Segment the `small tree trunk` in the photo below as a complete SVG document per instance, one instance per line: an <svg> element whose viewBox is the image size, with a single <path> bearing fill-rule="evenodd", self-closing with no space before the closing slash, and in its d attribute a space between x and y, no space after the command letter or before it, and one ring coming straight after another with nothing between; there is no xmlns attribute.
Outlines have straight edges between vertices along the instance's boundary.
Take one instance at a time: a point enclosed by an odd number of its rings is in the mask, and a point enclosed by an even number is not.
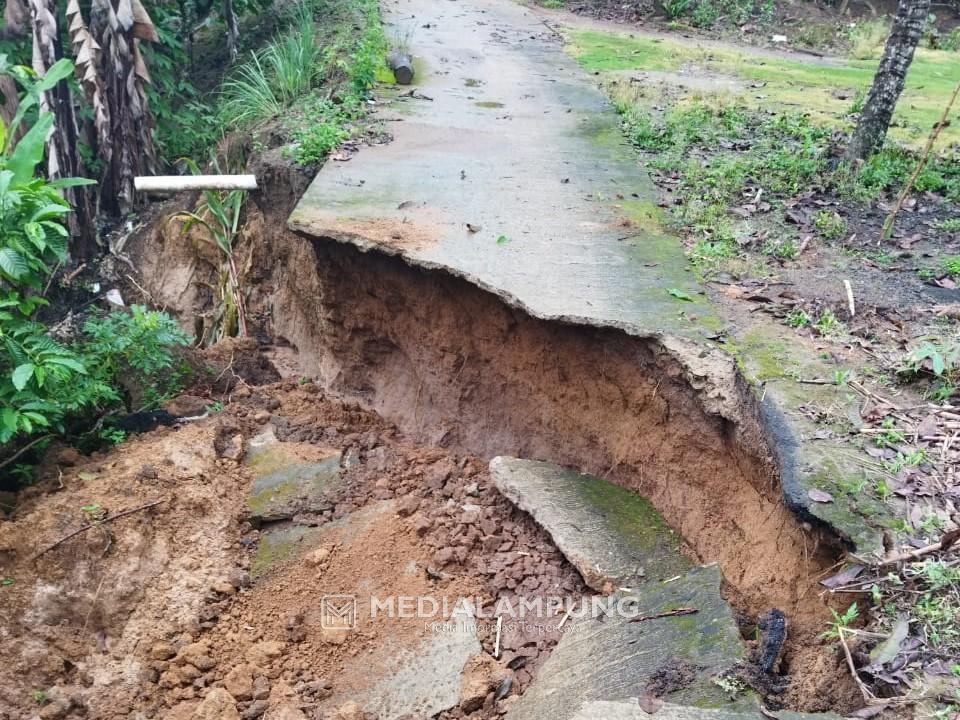
<svg viewBox="0 0 960 720"><path fill-rule="evenodd" d="M40 98L41 109L52 112L55 118L53 130L47 141L47 174L50 179L83 176L84 172L78 149L78 126L72 97L68 84L62 80L52 89L43 93ZM29 0L33 35L32 64L38 75L43 76L55 62L63 57L63 50L55 14L57 9L54 0ZM96 249L94 214L89 192L83 186L64 190L65 197L74 209L68 220L72 238L70 253L75 260L88 260Z"/></svg>
<svg viewBox="0 0 960 720"><path fill-rule="evenodd" d="M863 160L881 146L888 130L897 101L904 87L906 76L917 45L922 36L924 27L930 10L931 0L900 0L889 38L858 123L845 155L848 160Z"/></svg>
<svg viewBox="0 0 960 720"><path fill-rule="evenodd" d="M224 0L223 12L225 24L227 32L227 45L231 62L237 60L239 34L238 23L234 7L234 0Z"/></svg>
<svg viewBox="0 0 960 720"><path fill-rule="evenodd" d="M29 10L23 0L6 0L3 13L5 25L0 31L0 40L17 40L26 34L29 21ZM5 74L0 76L0 118L6 126L9 126L19 106L18 89L15 81L12 76ZM8 139L8 143L12 145L21 137L24 131L22 125L14 137Z"/></svg>

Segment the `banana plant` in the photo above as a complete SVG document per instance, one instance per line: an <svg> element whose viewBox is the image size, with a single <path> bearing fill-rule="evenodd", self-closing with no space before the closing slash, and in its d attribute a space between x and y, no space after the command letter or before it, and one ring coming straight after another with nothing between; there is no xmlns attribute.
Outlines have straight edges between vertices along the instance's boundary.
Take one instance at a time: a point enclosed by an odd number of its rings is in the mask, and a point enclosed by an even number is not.
<svg viewBox="0 0 960 720"><path fill-rule="evenodd" d="M200 225L206 232L198 235L201 241L210 243L215 246L221 257L217 285L214 289L218 304L213 317L213 322L209 332L205 331L204 338L210 344L224 338L234 336L244 337L248 335L246 309L242 285L236 262L234 243L237 236L242 208L246 195L244 190L221 191L207 190L203 194L203 201L194 212L183 211L174 214L170 218L185 220L182 230L185 234L195 225ZM192 160L184 160L194 174L199 174L199 167Z"/></svg>

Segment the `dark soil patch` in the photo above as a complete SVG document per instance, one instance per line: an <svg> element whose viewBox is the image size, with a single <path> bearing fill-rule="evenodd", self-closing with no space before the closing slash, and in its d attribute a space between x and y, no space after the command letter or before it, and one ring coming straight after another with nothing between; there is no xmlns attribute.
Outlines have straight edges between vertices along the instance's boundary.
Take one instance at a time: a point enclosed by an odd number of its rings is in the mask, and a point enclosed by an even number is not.
<svg viewBox="0 0 960 720"><path fill-rule="evenodd" d="M645 686L645 690L656 697L661 697L675 691L682 690L695 680L701 667L679 659L674 658L667 661L656 670Z"/></svg>

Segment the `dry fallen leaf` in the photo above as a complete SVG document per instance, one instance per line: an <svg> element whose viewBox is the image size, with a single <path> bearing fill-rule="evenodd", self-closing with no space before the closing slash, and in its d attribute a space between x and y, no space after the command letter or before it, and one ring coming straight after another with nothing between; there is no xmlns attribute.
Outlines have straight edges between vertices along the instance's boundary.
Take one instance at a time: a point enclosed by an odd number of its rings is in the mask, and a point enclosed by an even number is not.
<svg viewBox="0 0 960 720"><path fill-rule="evenodd" d="M864 569L864 565L851 565L840 572L821 581L820 584L830 589L848 584L857 578Z"/></svg>
<svg viewBox="0 0 960 720"><path fill-rule="evenodd" d="M808 496L812 501L820 503L826 503L833 502L834 500L833 496L828 492L816 489L812 489L808 491Z"/></svg>

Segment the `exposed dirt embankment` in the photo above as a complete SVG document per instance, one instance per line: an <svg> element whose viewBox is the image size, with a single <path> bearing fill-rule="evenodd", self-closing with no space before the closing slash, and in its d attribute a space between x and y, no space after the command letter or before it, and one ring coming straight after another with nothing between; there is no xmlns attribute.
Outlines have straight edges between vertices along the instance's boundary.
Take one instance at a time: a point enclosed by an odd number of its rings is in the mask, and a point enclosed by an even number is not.
<svg viewBox="0 0 960 720"><path fill-rule="evenodd" d="M440 271L412 267L400 259L325 240L306 240L285 230L279 221L286 204L270 201L264 209L249 206L242 251L250 257L251 306L261 336L294 350L277 357L294 359L288 370L320 378L327 389L372 408L413 439L489 457L502 454L547 460L606 477L649 498L702 562L719 562L726 580L729 600L748 618L774 607L784 609L792 623L786 662L811 682L796 690L795 707L822 709L847 691L833 684L847 685L815 638L828 614L817 591L816 578L836 560L837 545L786 509L756 405L731 367L671 342L633 337L619 330L540 320L464 280ZM139 249L154 267L164 266L169 277L197 279L195 267L186 274L181 266L190 255L182 240L159 231ZM182 312L186 321L202 307L203 298L163 280L148 288L156 300Z"/></svg>
<svg viewBox="0 0 960 720"><path fill-rule="evenodd" d="M718 561L746 607L757 613L775 604L793 610L808 578L798 567L817 571L827 559L814 539L782 505L769 461L754 454L763 447L757 428L707 414L687 378L687 368L654 340L633 338L620 331L541 321L503 303L499 298L445 273L412 268L399 260L317 240L312 244L321 292L313 298L312 327L295 339L302 355L312 356L325 383L342 395L359 398L414 436L488 457L498 454L544 459L608 477L649 497L672 525L681 532L701 561Z"/></svg>

